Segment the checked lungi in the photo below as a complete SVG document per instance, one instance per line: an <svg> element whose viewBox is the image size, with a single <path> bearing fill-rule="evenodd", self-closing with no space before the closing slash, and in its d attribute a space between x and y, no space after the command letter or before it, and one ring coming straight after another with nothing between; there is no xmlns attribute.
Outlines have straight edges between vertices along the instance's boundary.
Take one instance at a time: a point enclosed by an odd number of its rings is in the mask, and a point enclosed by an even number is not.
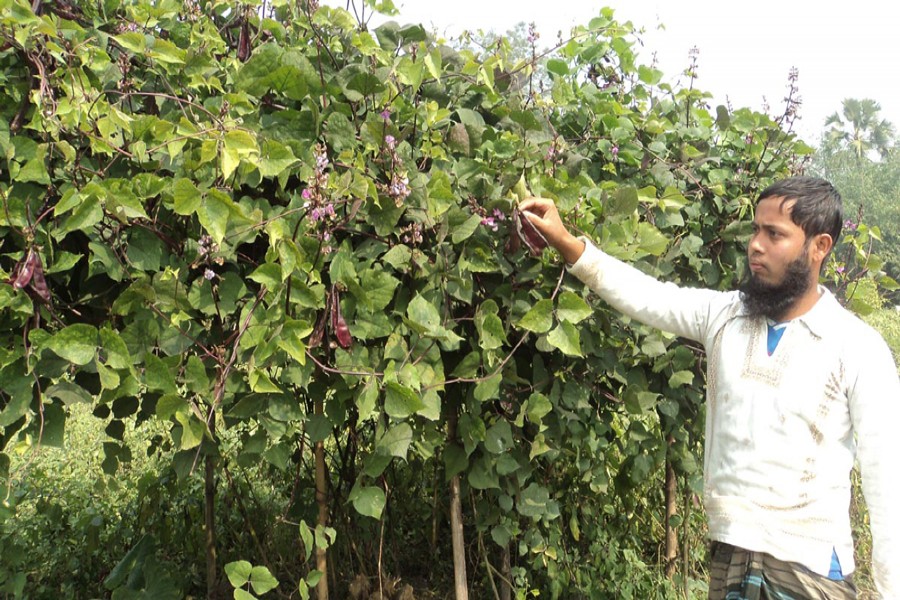
<svg viewBox="0 0 900 600"><path fill-rule="evenodd" d="M781 561L765 553L749 551L719 542L713 542L709 592L708 600L853 600L857 598L856 589L849 580L836 581L814 573L800 564Z"/></svg>

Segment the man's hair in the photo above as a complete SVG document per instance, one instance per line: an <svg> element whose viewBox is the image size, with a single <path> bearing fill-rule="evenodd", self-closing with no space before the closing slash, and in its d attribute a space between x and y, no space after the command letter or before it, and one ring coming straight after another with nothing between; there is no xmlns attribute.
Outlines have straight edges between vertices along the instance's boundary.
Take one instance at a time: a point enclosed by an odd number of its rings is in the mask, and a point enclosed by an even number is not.
<svg viewBox="0 0 900 600"><path fill-rule="evenodd" d="M792 221L803 229L807 239L819 234L825 233L831 235L833 246L837 244L843 224L843 211L841 195L827 180L805 176L799 176L785 179L775 183L766 188L759 196L757 203L769 197L782 198L782 207L786 202L795 201L790 214Z"/></svg>

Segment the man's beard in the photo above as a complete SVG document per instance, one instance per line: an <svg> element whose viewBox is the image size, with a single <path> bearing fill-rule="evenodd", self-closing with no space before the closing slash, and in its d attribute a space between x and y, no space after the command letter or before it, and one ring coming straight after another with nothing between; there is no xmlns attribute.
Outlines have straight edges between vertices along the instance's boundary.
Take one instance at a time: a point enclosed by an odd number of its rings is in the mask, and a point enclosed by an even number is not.
<svg viewBox="0 0 900 600"><path fill-rule="evenodd" d="M752 316L763 316L777 320L787 313L797 300L807 292L811 285L810 268L805 248L803 254L788 264L781 282L774 284L769 284L762 281L751 270L739 288L743 304L748 314Z"/></svg>

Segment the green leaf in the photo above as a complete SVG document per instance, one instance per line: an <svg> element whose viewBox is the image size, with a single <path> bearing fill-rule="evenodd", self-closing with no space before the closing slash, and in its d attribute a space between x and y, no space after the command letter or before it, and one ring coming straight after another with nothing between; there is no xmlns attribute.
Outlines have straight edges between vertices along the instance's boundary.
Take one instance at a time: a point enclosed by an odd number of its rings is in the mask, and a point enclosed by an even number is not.
<svg viewBox="0 0 900 600"><path fill-rule="evenodd" d="M258 600L254 595L247 591L243 589L234 589L234 600Z"/></svg>
<svg viewBox="0 0 900 600"><path fill-rule="evenodd" d="M466 378L473 378L477 376L479 368L481 364L481 356L480 352L474 351L468 354L457 364L452 373L453 377Z"/></svg>
<svg viewBox="0 0 900 600"><path fill-rule="evenodd" d="M509 115L511 120L520 125L527 131L542 131L542 126L540 120L536 117L534 112L529 110L525 111L514 110Z"/></svg>
<svg viewBox="0 0 900 600"><path fill-rule="evenodd" d="M57 273L66 272L70 270L82 259L83 255L66 252L59 252L53 264L47 267L44 272L47 275Z"/></svg>
<svg viewBox="0 0 900 600"><path fill-rule="evenodd" d="M469 238L476 230L482 221L482 217L476 214L471 216L464 222L460 225L454 228L450 238L455 245Z"/></svg>
<svg viewBox="0 0 900 600"><path fill-rule="evenodd" d="M150 219L145 210L142 200L135 195L132 182L128 181L115 179L103 183L108 190L106 195L105 212L123 223L127 223L131 220L138 219Z"/></svg>
<svg viewBox="0 0 900 600"><path fill-rule="evenodd" d="M638 227L638 243L641 250L653 256L661 256L666 250L669 244L670 239L650 223L641 222Z"/></svg>
<svg viewBox="0 0 900 600"><path fill-rule="evenodd" d="M477 459L472 466L468 474L468 480L470 485L477 490L500 489L500 483L499 478L496 472L492 467L492 459L482 456Z"/></svg>
<svg viewBox="0 0 900 600"><path fill-rule="evenodd" d="M418 332L439 340L445 350L456 350L462 338L455 333L441 326L441 319L438 308L419 294L409 304L407 308L407 314L410 326Z"/></svg>
<svg viewBox="0 0 900 600"><path fill-rule="evenodd" d="M281 422L298 421L304 419L304 412L296 398L286 395L265 396L269 415L274 419ZM311 415L307 422L307 433L315 442L324 440L330 435L333 426L326 415Z"/></svg>
<svg viewBox="0 0 900 600"><path fill-rule="evenodd" d="M577 328L569 322L563 321L552 331L548 334L547 341L551 346L560 350L565 354L571 356L582 356L580 344L580 335Z"/></svg>
<svg viewBox="0 0 900 600"><path fill-rule="evenodd" d="M78 189L74 188L71 188L65 192L54 208L54 214L56 217L60 217L70 210L80 205L83 200L82 196ZM95 184L88 184L85 188L86 190L89 185L97 185Z"/></svg>
<svg viewBox="0 0 900 600"><path fill-rule="evenodd" d="M226 131L224 138L224 145L226 149L229 149L241 156L247 156L260 152L255 135L247 130L235 130Z"/></svg>
<svg viewBox="0 0 900 600"><path fill-rule="evenodd" d="M156 415L161 419L169 419L179 412L189 412L190 408L188 402L176 393L171 393L162 395L157 402L156 407Z"/></svg>
<svg viewBox="0 0 900 600"><path fill-rule="evenodd" d="M43 408L43 429L40 442L42 446L47 447L60 448L64 447L66 418L66 412L62 405L54 403L55 404L45 404Z"/></svg>
<svg viewBox="0 0 900 600"><path fill-rule="evenodd" d="M104 587L109 590L114 590L123 584L130 573L135 569L136 565L142 564L146 556L152 552L155 544L152 536L145 534L140 539L111 570L103 582Z"/></svg>
<svg viewBox="0 0 900 600"><path fill-rule="evenodd" d="M456 195L453 189L453 185L448 174L440 169L433 168L427 184L429 216L436 220L440 219L456 202Z"/></svg>
<svg viewBox="0 0 900 600"><path fill-rule="evenodd" d="M422 332L427 332L437 330L441 325L441 317L436 306L427 300L422 295L417 295L409 304L407 310L407 315L410 321L422 327Z"/></svg>
<svg viewBox="0 0 900 600"><path fill-rule="evenodd" d="M403 84L410 87L413 92L417 91L421 85L424 77L425 67L424 62L414 61L407 56L402 56L397 64L396 69L399 81Z"/></svg>
<svg viewBox="0 0 900 600"><path fill-rule="evenodd" d="M105 363L110 367L117 369L124 369L129 368L132 364L132 358L125 342L119 334L114 330L107 326L99 330L101 349L101 356L105 356Z"/></svg>
<svg viewBox="0 0 900 600"><path fill-rule="evenodd" d="M621 214L622 215L630 215L636 210L639 204L639 198L637 189L632 187L619 188L607 204L608 214L613 215Z"/></svg>
<svg viewBox="0 0 900 600"><path fill-rule="evenodd" d="M512 534L504 523L491 528L491 537L498 546L503 547L507 546L512 538Z"/></svg>
<svg viewBox="0 0 900 600"><path fill-rule="evenodd" d="M379 268L372 268L362 272L359 277L359 284L356 288L360 293L354 292L361 304L372 313L384 310L390 304L394 297L394 293L401 281Z"/></svg>
<svg viewBox="0 0 900 600"><path fill-rule="evenodd" d="M532 483L521 492L516 504L517 511L523 516L530 517L537 519L544 516L548 509L548 505L550 501L550 495L548 489L536 483Z"/></svg>
<svg viewBox="0 0 900 600"><path fill-rule="evenodd" d="M150 173L140 173L131 182L131 187L134 194L139 198L143 200L153 198L166 190L170 181Z"/></svg>
<svg viewBox="0 0 900 600"><path fill-rule="evenodd" d="M663 355L666 353L667 349L662 339L656 334L652 334L646 338L641 345L641 351L648 355L650 357L658 357Z"/></svg>
<svg viewBox="0 0 900 600"><path fill-rule="evenodd" d="M468 456L463 448L455 444L445 447L444 454L445 476L448 480L458 474L466 470L468 466Z"/></svg>
<svg viewBox="0 0 900 600"><path fill-rule="evenodd" d="M234 172L242 160L259 158L259 147L256 142L256 138L249 132L237 129L226 132L222 146L222 176L228 179Z"/></svg>
<svg viewBox="0 0 900 600"><path fill-rule="evenodd" d="M126 49L136 54L144 54L147 45L145 35L139 32L127 32L116 36L112 36L117 43Z"/></svg>
<svg viewBox="0 0 900 600"><path fill-rule="evenodd" d="M306 354L307 346L302 340L312 333L313 328L307 321L298 321L290 319L286 319L277 342L278 347L284 350L296 361L302 365L306 365Z"/></svg>
<svg viewBox="0 0 900 600"><path fill-rule="evenodd" d="M504 476L514 473L521 468L525 468L530 471L530 467L525 467L519 463L515 456L511 453L507 452L500 455L497 459L495 466L499 475Z"/></svg>
<svg viewBox="0 0 900 600"><path fill-rule="evenodd" d="M349 499L358 513L376 519L380 518L386 503L386 499L384 491L379 487L367 486L356 484L350 492Z"/></svg>
<svg viewBox="0 0 900 600"><path fill-rule="evenodd" d="M260 595L264 594L278 586L279 582L270 572L265 566L254 566L251 571L250 576L250 583L253 590L256 594Z"/></svg>
<svg viewBox="0 0 900 600"><path fill-rule="evenodd" d="M306 57L298 50L285 50L275 43L267 43L255 49L249 61L243 65L237 76L236 84L239 89L260 98L270 91L280 94L293 100L303 100L309 92L310 78L315 76L314 68Z"/></svg>
<svg viewBox="0 0 900 600"><path fill-rule="evenodd" d="M229 219L231 214L234 209L234 204L230 197L223 193L217 190L209 190L206 196L205 201L201 203L197 211L198 218L201 224L209 233L215 242L220 244L223 240L227 231Z"/></svg>
<svg viewBox="0 0 900 600"><path fill-rule="evenodd" d="M392 417L400 419L408 417L426 407L417 393L411 389L396 382L390 382L385 387L385 412Z"/></svg>
<svg viewBox="0 0 900 600"><path fill-rule="evenodd" d="M663 72L657 69L655 69L642 65L638 67L638 73L640 81L652 86L658 84L661 80L663 76Z"/></svg>
<svg viewBox="0 0 900 600"><path fill-rule="evenodd" d="M590 316L593 312L587 303L578 295L572 292L566 291L561 294L558 300L557 316L560 320L574 324L579 322Z"/></svg>
<svg viewBox="0 0 900 600"><path fill-rule="evenodd" d="M208 431L206 424L190 413L186 412L179 412L175 414L176 421L182 424L180 449L187 450L195 448L201 444Z"/></svg>
<svg viewBox="0 0 900 600"><path fill-rule="evenodd" d="M160 62L175 65L182 65L185 63L186 51L179 48L170 41L160 38L156 38L151 48L147 54L152 58Z"/></svg>
<svg viewBox="0 0 900 600"><path fill-rule="evenodd" d="M142 229L136 229L129 233L127 254L128 260L134 268L145 271L154 272L159 271L163 260L163 249L162 242L159 238L149 231Z"/></svg>
<svg viewBox="0 0 900 600"><path fill-rule="evenodd" d="M201 205L202 195L199 189L188 179L180 178L173 183L171 192L174 202L174 213L185 216L195 214Z"/></svg>
<svg viewBox="0 0 900 600"><path fill-rule="evenodd" d="M435 389L428 389L422 396L422 400L425 406L416 413L418 415L431 421L439 421L442 415L441 410L441 397Z"/></svg>
<svg viewBox="0 0 900 600"><path fill-rule="evenodd" d="M406 271L409 265L412 253L408 246L401 244L393 247L386 253L382 257L382 261L394 268L395 270L403 272Z"/></svg>
<svg viewBox="0 0 900 600"><path fill-rule="evenodd" d="M407 423L401 423L388 429L384 434L376 443L376 452L382 455L400 458L405 460L412 440L413 434L411 426Z"/></svg>
<svg viewBox="0 0 900 600"><path fill-rule="evenodd" d="M365 459L363 465L363 473L369 477L374 478L380 477L384 471L392 461L391 457L378 454L372 454Z"/></svg>
<svg viewBox="0 0 900 600"><path fill-rule="evenodd" d="M49 387L44 391L45 395L50 398L56 398L67 404L86 403L92 400L91 395L82 387L74 383L66 381L61 381ZM7 391L10 389L0 385L0 389Z"/></svg>
<svg viewBox="0 0 900 600"><path fill-rule="evenodd" d="M568 66L566 62L560 59L554 59L549 59L546 64L546 67L549 72L561 76L565 76L569 74Z"/></svg>
<svg viewBox="0 0 900 600"><path fill-rule="evenodd" d="M686 370L674 372L671 376L668 383L670 387L675 388L681 387L687 385L691 385L693 382L694 376L693 372Z"/></svg>
<svg viewBox="0 0 900 600"><path fill-rule="evenodd" d="M277 394L283 391L271 378L264 369L252 368L248 375L248 382L252 391L259 393L272 393Z"/></svg>
<svg viewBox="0 0 900 600"><path fill-rule="evenodd" d="M479 334L479 344L482 349L486 350L490 350L502 347L507 341L502 322L496 314L487 314L476 317L476 323Z"/></svg>
<svg viewBox="0 0 900 600"><path fill-rule="evenodd" d="M26 162L19 171L15 178L19 182L33 182L42 185L50 185L50 180L45 161L45 156L40 156Z"/></svg>
<svg viewBox="0 0 900 600"><path fill-rule="evenodd" d="M548 299L544 299L537 302L523 317L517 324L517 327L536 333L545 333L551 329L553 322L553 302Z"/></svg>
<svg viewBox="0 0 900 600"><path fill-rule="evenodd" d="M499 388L502 381L502 375L498 373L482 381L477 384L473 393L475 399L480 402L484 402L488 400L499 398Z"/></svg>
<svg viewBox="0 0 900 600"><path fill-rule="evenodd" d="M24 374L24 360L20 360L4 369L0 370L0 387L10 399L6 401L6 405L0 410L0 427L7 427L28 413L33 396L34 378Z"/></svg>
<svg viewBox="0 0 900 600"><path fill-rule="evenodd" d="M356 404L358 415L358 419L357 424L361 423L373 416L376 412L376 406L379 393L379 387L375 378L370 377L356 399Z"/></svg>
<svg viewBox="0 0 900 600"><path fill-rule="evenodd" d="M64 328L51 337L46 343L47 348L62 358L74 364L84 366L93 360L97 351L99 338L97 329L89 325L83 324L75 324Z"/></svg>
<svg viewBox="0 0 900 600"><path fill-rule="evenodd" d="M340 283L349 288L359 281L352 251L347 247L343 247L333 256L329 270L329 273L332 283Z"/></svg>
<svg viewBox="0 0 900 600"><path fill-rule="evenodd" d="M83 198L81 203L75 209L58 230L53 233L54 237L60 239L70 232L75 231L85 231L91 228L102 220L103 216L103 210L101 206L100 201L96 196L91 195Z"/></svg>
<svg viewBox="0 0 900 600"><path fill-rule="evenodd" d="M177 389L174 376L170 370L162 360L154 354L148 353L145 357L145 383L148 389L162 392L163 393L175 393Z"/></svg>
<svg viewBox="0 0 900 600"><path fill-rule="evenodd" d="M305 560L308 560L311 555L313 550L315 549L313 533L309 526L304 522L302 520L299 524L299 528L300 536L304 546L305 554Z"/></svg>
<svg viewBox="0 0 900 600"><path fill-rule="evenodd" d="M540 424L544 416L552 412L553 406L549 399L541 393L536 392L531 394L526 403L525 412L529 421L536 424Z"/></svg>
<svg viewBox="0 0 900 600"><path fill-rule="evenodd" d="M512 448L514 445L511 428L509 422L505 420L500 420L487 431L485 441L485 447L491 454L501 454Z"/></svg>
<svg viewBox="0 0 900 600"><path fill-rule="evenodd" d="M425 65L431 77L435 79L440 79L442 68L442 56L439 48L435 48L425 56Z"/></svg>
<svg viewBox="0 0 900 600"><path fill-rule="evenodd" d="M262 177L276 177L284 171L294 166L299 163L299 159L295 157L291 148L272 140L265 140L262 145L262 155L258 163L258 169Z"/></svg>
<svg viewBox="0 0 900 600"><path fill-rule="evenodd" d="M116 390L120 384L120 377L116 371L106 366L98 360L95 364L100 379L101 387L105 390Z"/></svg>
<svg viewBox="0 0 900 600"><path fill-rule="evenodd" d="M233 587L238 588L245 586L250 581L250 577L252 570L252 564L244 560L239 560L225 565L224 569L229 581Z"/></svg>
<svg viewBox="0 0 900 600"><path fill-rule="evenodd" d="M281 265L274 263L266 263L261 265L249 275L247 277L251 280L256 282L266 287L270 290L276 290L280 287L282 280L282 272Z"/></svg>
<svg viewBox="0 0 900 600"><path fill-rule="evenodd" d="M656 405L659 394L647 391L638 391L637 386L629 386L623 395L626 408L630 413L638 415L651 411Z"/></svg>
<svg viewBox="0 0 900 600"><path fill-rule="evenodd" d="M406 210L406 205L396 206L394 202L383 198L380 207L374 202L370 202L368 220L370 224L374 227L377 234L383 236L392 235L397 227L399 220Z"/></svg>

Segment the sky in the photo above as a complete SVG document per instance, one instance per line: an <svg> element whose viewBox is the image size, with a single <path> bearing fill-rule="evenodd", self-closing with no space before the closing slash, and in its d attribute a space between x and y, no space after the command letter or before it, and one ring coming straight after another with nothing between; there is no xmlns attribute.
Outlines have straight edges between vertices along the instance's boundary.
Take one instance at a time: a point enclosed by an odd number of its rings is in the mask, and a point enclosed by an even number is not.
<svg viewBox="0 0 900 600"><path fill-rule="evenodd" d="M881 115L900 129L900 85L897 81L900 41L896 28L900 20L900 3L887 0L857 0L850 2L787 0L757 0L740 2L714 0L393 0L401 14L392 19L402 23L418 23L449 38L466 29L505 32L520 22L535 23L543 43L551 44L561 29L566 34L573 25L586 25L605 6L612 7L619 22L630 21L645 32L639 35L643 45L638 51L641 62L650 64L654 53L667 82L676 83L689 63L689 50L696 46L699 52L697 88L713 93L712 106L730 101L732 106L762 110L767 103L771 114L780 114L788 88L788 74L794 66L799 72L798 87L802 102L797 129L802 138L813 145L819 141L827 116L840 110L843 98L870 98L881 104ZM323 0L324 4L347 7L347 0Z"/></svg>

